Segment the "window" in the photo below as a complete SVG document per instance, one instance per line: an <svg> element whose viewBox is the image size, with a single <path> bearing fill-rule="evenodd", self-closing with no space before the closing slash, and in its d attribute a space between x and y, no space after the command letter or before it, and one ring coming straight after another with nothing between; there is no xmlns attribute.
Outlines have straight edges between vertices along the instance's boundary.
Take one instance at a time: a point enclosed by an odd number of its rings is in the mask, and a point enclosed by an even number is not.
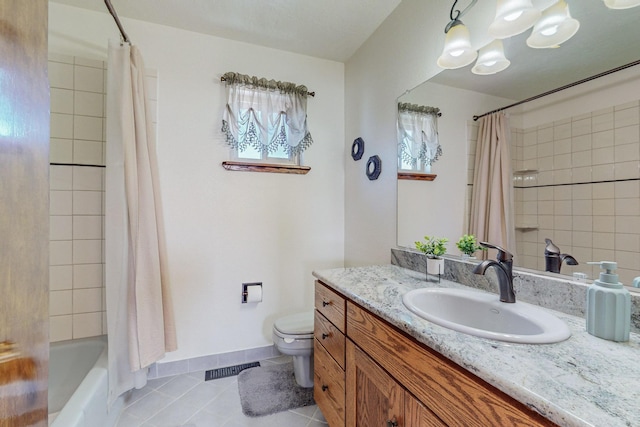
<svg viewBox="0 0 640 427"><path fill-rule="evenodd" d="M297 165L301 164L302 152L310 146L313 141L307 127L306 100L308 93L306 87L284 82L269 81L235 73L227 73L223 76L227 90L227 103L223 117L222 130L232 151L232 159L240 162L279 163Z"/></svg>
<svg viewBox="0 0 640 427"><path fill-rule="evenodd" d="M398 107L398 120L397 124L398 136L398 170L422 173L430 173L432 163L438 160L442 152L438 137L437 124L438 108L401 103Z"/></svg>

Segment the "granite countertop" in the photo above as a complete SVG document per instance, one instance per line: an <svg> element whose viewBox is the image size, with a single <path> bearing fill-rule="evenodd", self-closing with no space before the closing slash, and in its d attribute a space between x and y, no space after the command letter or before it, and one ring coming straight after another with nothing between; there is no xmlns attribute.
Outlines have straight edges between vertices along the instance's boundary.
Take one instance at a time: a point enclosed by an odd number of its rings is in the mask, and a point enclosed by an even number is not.
<svg viewBox="0 0 640 427"><path fill-rule="evenodd" d="M505 343L476 337L448 329L424 320L406 309L402 302L402 295L412 289L427 287L444 287L469 288L451 281L425 281L425 274L393 265L374 266L313 271L313 275L328 285L469 371L561 426L640 426L640 410L636 407L640 402L640 335L631 332L630 342L616 343L595 337L585 332L585 319L544 308L566 322L573 335L567 340L556 344L534 345Z"/></svg>

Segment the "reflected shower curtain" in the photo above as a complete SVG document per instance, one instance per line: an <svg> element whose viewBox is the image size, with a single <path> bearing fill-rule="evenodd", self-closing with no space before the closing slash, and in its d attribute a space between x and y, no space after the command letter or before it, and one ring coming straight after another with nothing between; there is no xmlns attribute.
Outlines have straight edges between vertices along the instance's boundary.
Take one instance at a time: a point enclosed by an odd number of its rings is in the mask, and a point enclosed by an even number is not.
<svg viewBox="0 0 640 427"><path fill-rule="evenodd" d="M141 388L146 382L146 367L177 348L173 315L166 268L166 252L160 200L155 146L154 129L149 117L145 92L144 64L137 48L126 43L109 42L107 91L107 134L105 232L105 261L109 362L109 404L113 403L118 396L134 387Z"/></svg>
<svg viewBox="0 0 640 427"><path fill-rule="evenodd" d="M510 131L507 116L503 113L499 112L482 117L479 126L475 163L470 217L469 232L477 237L479 241L490 242L499 246L515 255L516 251L515 240L515 229L513 209L513 193L511 160L509 139ZM486 251L482 255L486 257Z"/></svg>

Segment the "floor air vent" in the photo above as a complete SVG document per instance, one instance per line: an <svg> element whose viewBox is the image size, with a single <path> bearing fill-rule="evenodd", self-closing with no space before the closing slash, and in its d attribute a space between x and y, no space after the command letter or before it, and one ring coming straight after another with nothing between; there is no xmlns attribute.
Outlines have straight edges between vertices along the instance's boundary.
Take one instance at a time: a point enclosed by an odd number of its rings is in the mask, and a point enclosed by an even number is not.
<svg viewBox="0 0 640 427"><path fill-rule="evenodd" d="M227 367L221 368L205 371L205 381L238 375L242 370L246 369L260 366L260 362L253 362L249 363L243 364Z"/></svg>

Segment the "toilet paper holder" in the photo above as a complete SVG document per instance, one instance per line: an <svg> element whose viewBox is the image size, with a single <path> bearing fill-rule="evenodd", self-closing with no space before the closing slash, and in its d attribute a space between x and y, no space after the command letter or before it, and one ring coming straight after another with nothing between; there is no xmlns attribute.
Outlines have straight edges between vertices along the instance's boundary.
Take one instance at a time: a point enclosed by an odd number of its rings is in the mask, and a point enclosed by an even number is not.
<svg viewBox="0 0 640 427"><path fill-rule="evenodd" d="M249 287L256 286L260 288L261 291L262 286L262 282L254 282L252 283L243 283L242 286L242 303L248 303Z"/></svg>

